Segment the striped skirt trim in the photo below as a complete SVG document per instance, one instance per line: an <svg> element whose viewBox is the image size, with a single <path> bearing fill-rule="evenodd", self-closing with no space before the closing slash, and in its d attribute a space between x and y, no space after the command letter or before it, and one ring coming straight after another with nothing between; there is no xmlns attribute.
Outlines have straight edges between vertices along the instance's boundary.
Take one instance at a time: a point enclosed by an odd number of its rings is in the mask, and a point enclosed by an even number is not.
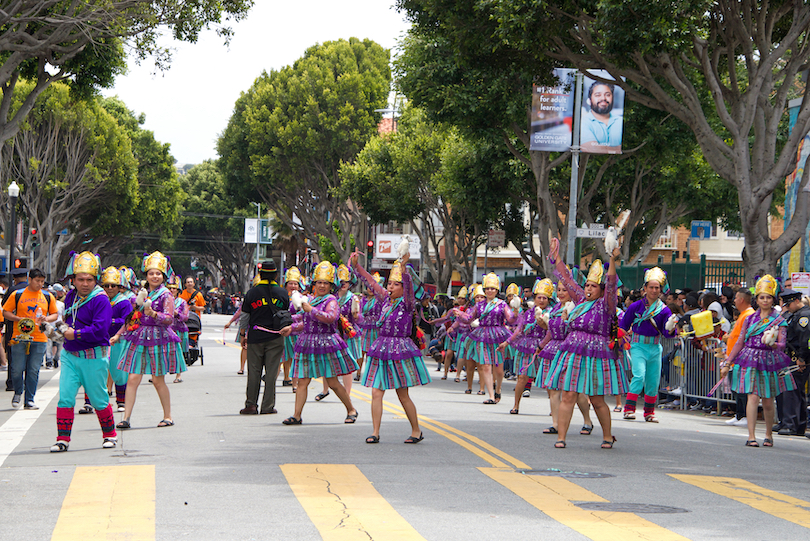
<svg viewBox="0 0 810 541"><path fill-rule="evenodd" d="M364 367L361 382L363 386L384 390L403 388L431 383L431 378L422 356L396 360L382 360L370 356Z"/></svg>
<svg viewBox="0 0 810 541"><path fill-rule="evenodd" d="M379 335L379 329L375 327L373 328L367 328L362 331L362 340L361 349L363 353L368 352L372 345Z"/></svg>
<svg viewBox="0 0 810 541"><path fill-rule="evenodd" d="M358 365L354 359L348 354L348 350L344 349L328 354L310 354L296 353L293 366L291 377L296 378L315 378L324 377L329 378L349 374L354 372L358 369Z"/></svg>
<svg viewBox="0 0 810 541"><path fill-rule="evenodd" d="M453 344L453 350L456 357L461 359L465 359L469 358L468 347L470 341L467 334L456 337Z"/></svg>
<svg viewBox="0 0 810 541"><path fill-rule="evenodd" d="M487 344L470 339L470 343L468 348L469 354L469 358L479 364L490 365L501 365L504 361L504 357L502 353L496 349L499 344Z"/></svg>
<svg viewBox="0 0 810 541"><path fill-rule="evenodd" d="M283 353L282 362L292 361L294 358L294 347L297 337L296 335L291 335L284 338L284 349Z"/></svg>
<svg viewBox="0 0 810 541"><path fill-rule="evenodd" d="M776 372L759 370L753 367L746 368L735 366L731 379L731 386L732 390L738 393L753 394L763 398L772 398L777 396L784 392L795 390L796 388L795 382L791 373L787 373L781 376Z"/></svg>
<svg viewBox="0 0 810 541"><path fill-rule="evenodd" d="M538 378L538 370L539 366L542 366L539 356L535 354L528 354L515 349L514 365L517 370L517 375L522 376L527 376L530 378Z"/></svg>
<svg viewBox="0 0 810 541"><path fill-rule="evenodd" d="M188 369L182 359L182 355L178 355L179 343L172 342L155 346L137 346L127 341L121 358L118 365L119 369L130 374L136 374L160 376L182 372Z"/></svg>
<svg viewBox="0 0 810 541"><path fill-rule="evenodd" d="M355 338L346 339L345 341L348 347L347 350L350 357L356 361L359 361L362 357L363 353L362 346L362 336L356 334Z"/></svg>
<svg viewBox="0 0 810 541"><path fill-rule="evenodd" d="M559 390L566 391L572 391L592 396L625 394L629 386L625 372L617 360L592 357L570 352L559 351L552 362L552 368L544 381L544 387L554 389L555 384L559 383Z"/></svg>

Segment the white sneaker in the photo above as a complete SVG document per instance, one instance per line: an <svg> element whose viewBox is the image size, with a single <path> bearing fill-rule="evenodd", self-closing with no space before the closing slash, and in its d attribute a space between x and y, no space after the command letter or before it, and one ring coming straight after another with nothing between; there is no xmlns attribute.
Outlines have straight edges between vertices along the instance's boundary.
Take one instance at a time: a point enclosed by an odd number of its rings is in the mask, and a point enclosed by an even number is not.
<svg viewBox="0 0 810 541"><path fill-rule="evenodd" d="M107 449L116 447L117 439L115 438L104 438L103 442L102 447Z"/></svg>
<svg viewBox="0 0 810 541"><path fill-rule="evenodd" d="M27 410L38 410L39 408L32 400L24 405L24 409Z"/></svg>
<svg viewBox="0 0 810 541"><path fill-rule="evenodd" d="M50 452L54 453L57 452L64 452L68 450L69 443L65 441L57 441L55 444L50 447Z"/></svg>
<svg viewBox="0 0 810 541"><path fill-rule="evenodd" d="M735 426L739 426L743 427L747 426L747 418L741 418L743 419L736 420L734 424Z"/></svg>
<svg viewBox="0 0 810 541"><path fill-rule="evenodd" d="M677 387L669 392L669 394L676 396L681 396L682 394L682 392L681 387Z"/></svg>
<svg viewBox="0 0 810 541"><path fill-rule="evenodd" d="M733 417L725 421L725 424L730 425L735 425L737 421L736 417Z"/></svg>
<svg viewBox="0 0 810 541"><path fill-rule="evenodd" d="M530 397L531 393L530 390L524 390L522 394L523 399L524 398L526 398Z"/></svg>
<svg viewBox="0 0 810 541"><path fill-rule="evenodd" d="M21 394L15 394L12 399L11 404L12 408L17 409L20 407L22 396Z"/></svg>
<svg viewBox="0 0 810 541"><path fill-rule="evenodd" d="M125 410L125 406L121 404L119 405L117 405L117 412L124 412Z"/></svg>

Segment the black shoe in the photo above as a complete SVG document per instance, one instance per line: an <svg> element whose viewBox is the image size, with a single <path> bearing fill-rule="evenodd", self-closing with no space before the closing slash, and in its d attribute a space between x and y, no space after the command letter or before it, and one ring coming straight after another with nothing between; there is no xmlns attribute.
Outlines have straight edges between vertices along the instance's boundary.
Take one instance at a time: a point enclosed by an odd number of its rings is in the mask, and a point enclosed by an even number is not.
<svg viewBox="0 0 810 541"><path fill-rule="evenodd" d="M776 432L780 435L787 436L798 436L799 434L795 431L791 429L785 428L784 428Z"/></svg>
<svg viewBox="0 0 810 541"><path fill-rule="evenodd" d="M774 432L778 432L784 428L784 427L781 422L773 425L772 430Z"/></svg>

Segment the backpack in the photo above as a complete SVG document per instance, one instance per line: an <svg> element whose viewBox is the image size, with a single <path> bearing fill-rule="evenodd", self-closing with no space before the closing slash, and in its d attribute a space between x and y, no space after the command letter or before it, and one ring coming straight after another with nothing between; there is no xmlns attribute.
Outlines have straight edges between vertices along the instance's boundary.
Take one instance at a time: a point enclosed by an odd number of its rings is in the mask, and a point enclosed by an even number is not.
<svg viewBox="0 0 810 541"><path fill-rule="evenodd" d="M15 291L15 306L14 311L16 315L16 310L20 299L23 293L26 288L22 288ZM50 307L51 301L51 295L47 290L42 289L41 291L44 295L45 300L48 307Z"/></svg>

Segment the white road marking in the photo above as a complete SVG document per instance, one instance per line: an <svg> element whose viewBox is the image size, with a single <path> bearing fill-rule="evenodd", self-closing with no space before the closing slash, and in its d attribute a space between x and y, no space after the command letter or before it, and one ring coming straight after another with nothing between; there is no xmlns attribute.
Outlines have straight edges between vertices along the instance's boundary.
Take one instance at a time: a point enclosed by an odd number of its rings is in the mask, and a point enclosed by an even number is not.
<svg viewBox="0 0 810 541"><path fill-rule="evenodd" d="M28 410L20 409L9 418L0 428L0 468L8 457L20 443L28 431L38 419L45 410L54 397L58 395L60 373L56 372L46 385L38 389L35 397L39 410Z"/></svg>

